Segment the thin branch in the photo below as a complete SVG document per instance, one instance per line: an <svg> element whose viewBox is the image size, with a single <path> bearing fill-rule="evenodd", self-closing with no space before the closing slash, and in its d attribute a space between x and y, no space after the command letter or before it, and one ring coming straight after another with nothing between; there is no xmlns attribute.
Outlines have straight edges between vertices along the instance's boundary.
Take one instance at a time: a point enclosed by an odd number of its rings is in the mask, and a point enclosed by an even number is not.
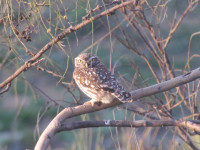
<svg viewBox="0 0 200 150"><path fill-rule="evenodd" d="M10 81L6 86L6 88L1 91L0 90L0 95L6 92L10 89L11 85Z"/></svg>
<svg viewBox="0 0 200 150"><path fill-rule="evenodd" d="M39 70L47 73L53 76L53 77L62 78L63 78L63 76L55 73L55 72L48 70L40 66L37 66L37 70Z"/></svg>
<svg viewBox="0 0 200 150"><path fill-rule="evenodd" d="M14 73L1 83L0 84L0 89L7 85L9 83L14 79L20 75L23 72L27 70L32 66L30 65L39 59L49 48L50 48L65 37L66 35L70 34L75 31L80 30L78 29L82 28L95 20L96 20L102 17L107 15L108 14L112 13L120 8L124 7L130 4L135 4L135 0L130 1L124 2L109 9L104 11L99 14L95 16L90 18L90 19L82 21L81 23L75 26L71 26L61 33L56 37L53 39L42 48L39 52L35 54L32 58L25 62L25 64L23 65L18 69Z"/></svg>
<svg viewBox="0 0 200 150"><path fill-rule="evenodd" d="M165 43L164 44L163 49L165 49L166 48L168 44L171 39L172 36L177 29L181 23L185 16L195 4L197 4L199 0L196 0L189 2L189 4L187 8L185 10L182 15L177 22L170 30L170 32L167 38Z"/></svg>

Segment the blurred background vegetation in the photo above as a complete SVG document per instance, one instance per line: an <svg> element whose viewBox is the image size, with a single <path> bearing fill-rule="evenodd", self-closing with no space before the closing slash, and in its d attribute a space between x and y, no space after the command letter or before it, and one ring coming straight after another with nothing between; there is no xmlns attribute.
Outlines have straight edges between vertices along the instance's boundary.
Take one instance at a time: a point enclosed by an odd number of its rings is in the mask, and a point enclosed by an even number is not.
<svg viewBox="0 0 200 150"><path fill-rule="evenodd" d="M45 60L40 63L40 70L36 67L32 67L13 80L10 89L6 92L0 95L0 149L10 150L33 149L34 146L40 134L59 111L66 107L75 106L84 103L88 98L77 88L72 79L72 75L74 67L73 60L80 52L91 52L98 55L103 62L114 72L117 78L129 91L155 84L171 78L168 73L163 71L159 63L148 49L147 46L136 29L131 26L131 21L135 22L136 26L156 50L156 53L159 53L156 43L151 36L151 33L144 20L140 15L143 13L146 18L155 30L155 34L162 43L161 47L168 36L172 22L176 23L188 6L190 1L186 0L176 0L172 1L164 0L145 0L139 2L138 6L128 6L126 10L120 9L114 13L96 20L76 31L68 35L57 44L52 47L42 56ZM103 6L102 9L91 13L90 17L100 13L105 10L118 5L108 0L103 1L101 0L77 0L73 1L67 0L37 0L33 1L23 0L0 0L0 82L3 82L6 78L12 74L32 56L28 52L35 54L51 40L68 27L76 25L82 21L82 18L98 5ZM137 129L127 128L90 128L63 132L58 134L52 141L51 145L52 149L90 150L133 149L191 149L177 134L175 128L141 128ZM199 67L199 54L200 9L199 4L195 3L189 10L183 20L175 31L170 41L164 49L168 56L172 69L177 76L195 68ZM70 119L67 121L80 120L111 120L115 119L122 120L131 120L146 119L146 117L124 109L116 107L89 114L84 115ZM193 114L183 105L172 110L173 117L178 119ZM141 99L142 102L157 103L167 103L165 94L158 94L154 97L150 97ZM200 136L193 136L192 140L197 147L200 148ZM173 95L176 103L182 99L178 96L174 96L177 91L171 91L172 94L168 93L168 98ZM157 74L159 81L153 76L147 62ZM199 107L199 97L197 92L195 99L196 107ZM147 61L142 57L136 53L144 54ZM132 44L127 47L126 42ZM126 16L133 20L128 21Z"/></svg>

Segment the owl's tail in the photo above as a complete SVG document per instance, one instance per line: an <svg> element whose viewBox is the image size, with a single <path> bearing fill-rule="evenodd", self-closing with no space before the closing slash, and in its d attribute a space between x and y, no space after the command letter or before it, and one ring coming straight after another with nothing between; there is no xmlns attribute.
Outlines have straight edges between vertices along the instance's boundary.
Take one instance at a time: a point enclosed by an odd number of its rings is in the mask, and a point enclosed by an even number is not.
<svg viewBox="0 0 200 150"><path fill-rule="evenodd" d="M121 91L118 90L113 93L111 94L114 96L122 102L124 103L128 102L132 102L133 100L130 93L123 90Z"/></svg>

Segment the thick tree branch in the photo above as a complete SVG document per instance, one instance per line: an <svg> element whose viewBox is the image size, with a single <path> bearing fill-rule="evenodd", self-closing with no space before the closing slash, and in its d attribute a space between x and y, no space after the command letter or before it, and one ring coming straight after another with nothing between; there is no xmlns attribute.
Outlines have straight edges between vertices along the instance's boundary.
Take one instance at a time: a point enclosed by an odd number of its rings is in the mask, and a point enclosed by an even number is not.
<svg viewBox="0 0 200 150"><path fill-rule="evenodd" d="M181 120L142 120L133 121L121 120L107 120L105 121L78 121L67 123L63 123L57 130L57 132L76 129L94 127L130 127L134 128L145 127L161 127L172 126L183 127L200 132L200 121L198 120Z"/></svg>
<svg viewBox="0 0 200 150"><path fill-rule="evenodd" d="M69 118L83 114L84 114L100 110L114 106L121 104L121 102L116 99L113 103L109 104L102 104L101 106L95 105L94 106L88 105L81 105L79 106L66 108L61 111L49 124L45 130L44 130L39 139L35 147L35 150L45 150L47 147L50 141L56 133L57 131L61 126L63 122L64 121L68 118ZM192 81L200 77L200 68L198 68L184 75L182 75L170 80L154 85L134 91L131 92L132 96L132 98L135 100L144 97L163 92L181 85Z"/></svg>

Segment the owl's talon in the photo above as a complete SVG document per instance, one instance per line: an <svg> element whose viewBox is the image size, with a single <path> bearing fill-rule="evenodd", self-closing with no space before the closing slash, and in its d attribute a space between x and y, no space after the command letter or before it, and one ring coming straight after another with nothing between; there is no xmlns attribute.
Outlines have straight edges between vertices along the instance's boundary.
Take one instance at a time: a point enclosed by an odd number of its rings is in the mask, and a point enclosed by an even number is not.
<svg viewBox="0 0 200 150"><path fill-rule="evenodd" d="M98 102L95 103L100 107L102 103L103 102L98 101Z"/></svg>
<svg viewBox="0 0 200 150"><path fill-rule="evenodd" d="M101 101L95 101L91 100L86 102L82 105L92 105L93 108L95 104L100 107L102 103Z"/></svg>
<svg viewBox="0 0 200 150"><path fill-rule="evenodd" d="M92 105L93 106L92 102L90 101L85 102L83 105Z"/></svg>
<svg viewBox="0 0 200 150"><path fill-rule="evenodd" d="M92 105L93 108L95 103L95 102L91 100L92 101L88 101L83 104L84 105Z"/></svg>

